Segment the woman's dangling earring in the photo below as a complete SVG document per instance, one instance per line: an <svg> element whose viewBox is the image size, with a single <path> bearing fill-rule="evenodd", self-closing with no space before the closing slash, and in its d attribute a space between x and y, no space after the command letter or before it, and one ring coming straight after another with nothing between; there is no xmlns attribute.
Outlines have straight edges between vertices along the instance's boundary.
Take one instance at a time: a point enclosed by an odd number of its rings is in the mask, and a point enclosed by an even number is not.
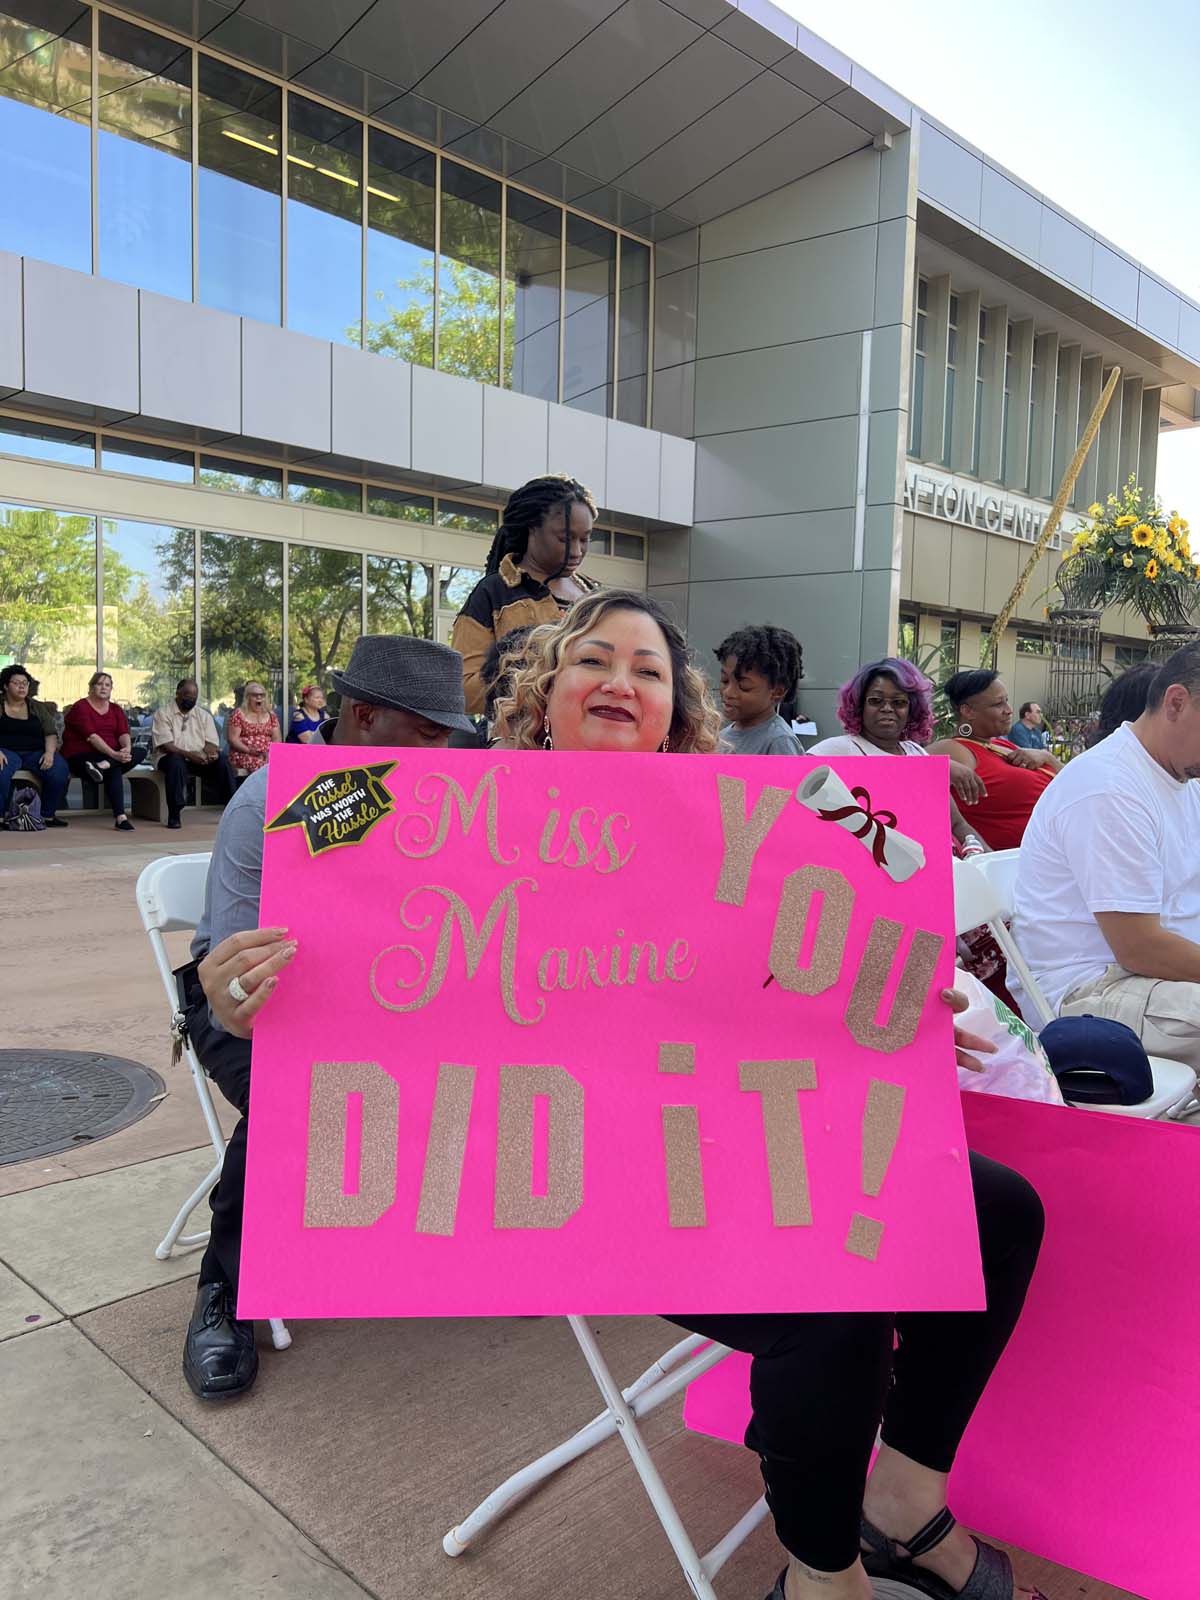
<svg viewBox="0 0 1200 1600"><path fill-rule="evenodd" d="M669 735L664 739L660 748L660 753L667 753L669 750Z"/></svg>
<svg viewBox="0 0 1200 1600"><path fill-rule="evenodd" d="M543 749L547 751L552 751L554 747L548 715L544 719L544 734Z"/></svg>
<svg viewBox="0 0 1200 1600"><path fill-rule="evenodd" d="M965 722L958 725L956 732L957 737L969 738L973 733L973 725Z"/></svg>

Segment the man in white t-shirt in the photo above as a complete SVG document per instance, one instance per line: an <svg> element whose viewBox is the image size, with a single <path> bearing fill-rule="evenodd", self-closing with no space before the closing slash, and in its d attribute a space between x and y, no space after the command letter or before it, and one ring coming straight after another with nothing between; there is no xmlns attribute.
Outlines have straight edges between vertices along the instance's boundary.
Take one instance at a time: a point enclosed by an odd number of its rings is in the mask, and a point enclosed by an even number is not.
<svg viewBox="0 0 1200 1600"><path fill-rule="evenodd" d="M1125 1022L1138 1033L1149 1053L1185 1061L1200 1071L1200 785L1193 781L1200 777L1200 643L1172 654L1154 678L1144 714L1068 764L1038 800L1020 847L1013 932L1053 1010L1064 1015L1095 1014Z"/></svg>

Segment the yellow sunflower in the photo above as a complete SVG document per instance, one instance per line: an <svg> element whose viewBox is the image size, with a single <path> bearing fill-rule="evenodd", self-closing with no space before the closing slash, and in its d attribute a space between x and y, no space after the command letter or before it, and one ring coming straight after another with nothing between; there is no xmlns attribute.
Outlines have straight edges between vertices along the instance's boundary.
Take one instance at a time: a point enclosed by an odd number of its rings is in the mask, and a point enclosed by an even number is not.
<svg viewBox="0 0 1200 1600"><path fill-rule="evenodd" d="M1147 563L1145 569L1145 577L1152 582L1156 580L1159 573L1158 562L1152 557Z"/></svg>
<svg viewBox="0 0 1200 1600"><path fill-rule="evenodd" d="M1129 513L1117 516L1115 525L1119 528L1128 527L1134 525L1137 521L1137 517Z"/></svg>
<svg viewBox="0 0 1200 1600"><path fill-rule="evenodd" d="M1154 529L1148 524L1142 521L1132 528L1131 538L1134 545L1142 548L1150 546L1154 541ZM1127 525L1135 523L1136 519L1131 516L1117 519L1117 526Z"/></svg>

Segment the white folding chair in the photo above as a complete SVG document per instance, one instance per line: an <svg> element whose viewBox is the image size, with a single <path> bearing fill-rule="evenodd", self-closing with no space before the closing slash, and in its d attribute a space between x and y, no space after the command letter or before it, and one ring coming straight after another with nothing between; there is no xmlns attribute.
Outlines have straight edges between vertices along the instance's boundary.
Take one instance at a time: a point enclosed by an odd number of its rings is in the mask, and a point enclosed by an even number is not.
<svg viewBox="0 0 1200 1600"><path fill-rule="evenodd" d="M145 866L136 883L137 905L170 1006L174 1032L182 1021L175 979L163 935L173 931L193 931L203 912L210 857L209 852L163 857ZM215 1164L183 1204L154 1254L160 1260L168 1259L176 1247L196 1249L208 1244L209 1232L183 1234L183 1229L192 1211L210 1193L221 1175L226 1146L205 1073L190 1042L183 1039L182 1046L215 1156ZM291 1336L281 1319L269 1319L273 1347L284 1350L291 1344Z"/></svg>
<svg viewBox="0 0 1200 1600"><path fill-rule="evenodd" d="M708 1554L699 1556L652 1460L637 1423L726 1357L728 1348L692 1334L671 1347L627 1389L618 1388L586 1318L570 1315L567 1319L605 1403L605 1409L576 1434L508 1478L442 1540L446 1555L459 1557L493 1525L509 1507L570 1462L577 1459L614 1434L619 1434L693 1595L699 1600L717 1600L711 1580L767 1514L766 1498L760 1497Z"/></svg>
<svg viewBox="0 0 1200 1600"><path fill-rule="evenodd" d="M955 922L958 933L986 924L1018 979L1033 1015L1029 1019L1038 1033L1055 1017L1007 925L1013 914L1013 895L1019 851L1009 850L954 861ZM1149 1056L1154 1089L1148 1100L1134 1105L1090 1104L1085 1108L1114 1115L1146 1119L1175 1119L1195 1108L1197 1080L1195 1072L1186 1064L1155 1056Z"/></svg>

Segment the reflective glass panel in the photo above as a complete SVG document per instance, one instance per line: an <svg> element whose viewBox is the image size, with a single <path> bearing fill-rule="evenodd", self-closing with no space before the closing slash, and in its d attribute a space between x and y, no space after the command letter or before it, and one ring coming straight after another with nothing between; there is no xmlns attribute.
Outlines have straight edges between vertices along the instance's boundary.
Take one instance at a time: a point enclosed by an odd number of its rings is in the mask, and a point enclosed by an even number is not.
<svg viewBox="0 0 1200 1600"><path fill-rule="evenodd" d="M194 530L125 519L103 520L103 666L114 678L114 697L128 710L136 706L149 712L172 698L179 678L194 676Z"/></svg>
<svg viewBox="0 0 1200 1600"><path fill-rule="evenodd" d="M248 73L202 55L199 64L199 301L265 322L279 323L281 300L281 218L280 183L281 91Z"/></svg>
<svg viewBox="0 0 1200 1600"><path fill-rule="evenodd" d="M442 160L441 251L439 269L437 350L439 369L481 381L497 383L499 355L499 294L501 211L501 183L450 161Z"/></svg>
<svg viewBox="0 0 1200 1600"><path fill-rule="evenodd" d="M433 366L433 325L436 195L436 159L434 155L372 127L368 133L368 192L367 293L365 343L368 349L429 367Z"/></svg>
<svg viewBox="0 0 1200 1600"><path fill-rule="evenodd" d="M59 463L95 467L96 438L94 433L5 417L0 419L0 452Z"/></svg>
<svg viewBox="0 0 1200 1600"><path fill-rule="evenodd" d="M242 702L242 689L248 680L258 680L265 685L271 705L282 720L283 702L283 545L279 542L205 531L201 536L200 575L200 699L216 716L223 716Z"/></svg>
<svg viewBox="0 0 1200 1600"><path fill-rule="evenodd" d="M98 69L99 272L108 277L185 300L192 297L191 169L192 125L191 49L102 12Z"/></svg>
<svg viewBox="0 0 1200 1600"><path fill-rule="evenodd" d="M128 440L117 440L105 437L102 443L101 466L105 470L127 473L167 481L193 483L195 478L194 455L192 449L176 449Z"/></svg>
<svg viewBox="0 0 1200 1600"><path fill-rule="evenodd" d="M73 0L9 0L0 7L0 236L4 249L86 272L92 271L90 190L91 10Z"/></svg>
<svg viewBox="0 0 1200 1600"><path fill-rule="evenodd" d="M482 570L471 567L453 566L444 564L441 569L439 609L456 614L484 574Z"/></svg>
<svg viewBox="0 0 1200 1600"><path fill-rule="evenodd" d="M639 425L646 425L647 378L649 347L650 298L650 251L648 247L623 236L620 241L620 289L619 308L620 336L618 370L617 415L619 419Z"/></svg>
<svg viewBox="0 0 1200 1600"><path fill-rule="evenodd" d="M612 555L619 557L641 561L645 558L645 542L640 535L615 530L612 535Z"/></svg>
<svg viewBox="0 0 1200 1600"><path fill-rule="evenodd" d="M283 475L280 469L217 456L201 455L199 461L198 482L205 487L281 499Z"/></svg>
<svg viewBox="0 0 1200 1600"><path fill-rule="evenodd" d="M356 553L294 545L289 550L288 626L289 706L298 703L300 692L306 684L318 684L332 701L337 700L328 671L345 667L355 641L361 633L361 557Z"/></svg>
<svg viewBox="0 0 1200 1600"><path fill-rule="evenodd" d="M586 218L568 214L566 220L566 260L563 389L564 403L582 410L610 416L612 407L613 349L613 311L616 265L616 235Z"/></svg>
<svg viewBox="0 0 1200 1600"><path fill-rule="evenodd" d="M437 504L437 521L440 526L468 532L484 534L491 538L496 533L499 521L499 512L488 508L447 500L439 497Z"/></svg>
<svg viewBox="0 0 1200 1600"><path fill-rule="evenodd" d="M367 633L399 633L430 639L434 636L432 599L433 591L432 569L423 563L397 558L367 556Z"/></svg>
<svg viewBox="0 0 1200 1600"><path fill-rule="evenodd" d="M610 550L611 533L607 530L593 527L588 548L590 555L608 555Z"/></svg>
<svg viewBox="0 0 1200 1600"><path fill-rule="evenodd" d="M562 210L512 187L508 188L504 296L504 360L503 385L518 392L553 401L558 400L558 385Z"/></svg>
<svg viewBox="0 0 1200 1600"><path fill-rule="evenodd" d="M291 470L288 477L287 498L293 502L341 510L359 512L362 508L362 490L359 484Z"/></svg>
<svg viewBox="0 0 1200 1600"><path fill-rule="evenodd" d="M7 504L0 505L0 661L22 663L40 683L39 697L62 706L73 702L86 692L87 678L94 669L96 654L96 533L94 517L74 513Z"/></svg>
<svg viewBox="0 0 1200 1600"><path fill-rule="evenodd" d="M367 512L373 515L394 517L412 522L432 524L434 517L434 502L432 497L410 494L406 492L375 485L367 485Z"/></svg>
<svg viewBox="0 0 1200 1600"><path fill-rule="evenodd" d="M361 344L362 306L362 123L292 93L288 100L287 326L335 342Z"/></svg>

